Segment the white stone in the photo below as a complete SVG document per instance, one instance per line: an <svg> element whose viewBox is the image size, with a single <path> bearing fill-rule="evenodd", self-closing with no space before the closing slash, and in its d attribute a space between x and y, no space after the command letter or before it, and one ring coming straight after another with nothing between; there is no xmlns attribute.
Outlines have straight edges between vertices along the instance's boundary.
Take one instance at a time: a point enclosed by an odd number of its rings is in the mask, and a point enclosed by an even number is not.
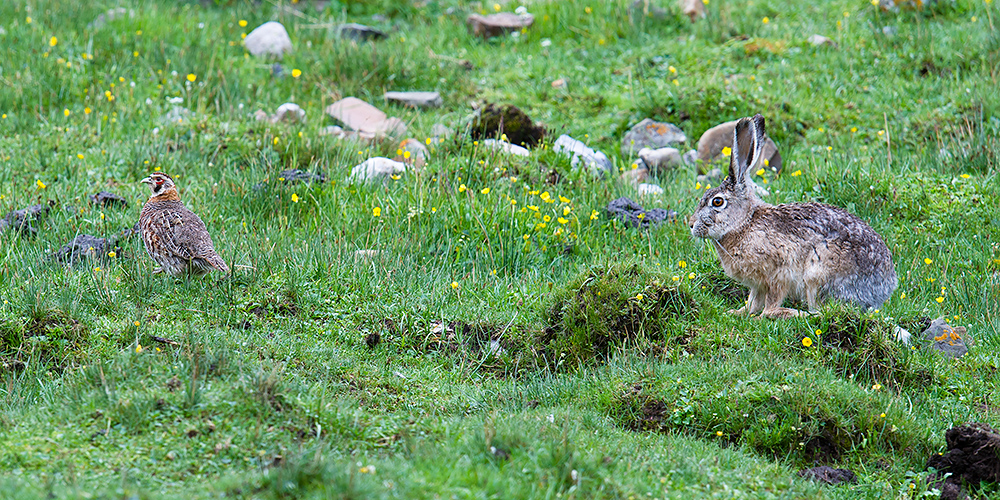
<svg viewBox="0 0 1000 500"><path fill-rule="evenodd" d="M378 180L383 180L394 175L403 175L406 171L406 167L404 163L383 157L374 157L366 160L352 169L349 180L356 182L370 182Z"/></svg>
<svg viewBox="0 0 1000 500"><path fill-rule="evenodd" d="M530 157L530 151L523 147L506 142L493 139L487 139L481 142L484 147L504 153L522 157Z"/></svg>
<svg viewBox="0 0 1000 500"><path fill-rule="evenodd" d="M809 36L808 41L812 46L826 46L835 47L838 45L833 40L827 37L817 34Z"/></svg>
<svg viewBox="0 0 1000 500"><path fill-rule="evenodd" d="M613 164L603 152L597 151L587 146L586 144L567 135L561 135L553 145L553 151L559 153L565 153L572 156L571 162L572 168L577 168L582 163L589 170L596 175L602 175L613 171Z"/></svg>
<svg viewBox="0 0 1000 500"><path fill-rule="evenodd" d="M306 113L300 106L294 103L285 103L278 107L275 114L272 118L274 122L283 121L291 123L304 123L306 119Z"/></svg>
<svg viewBox="0 0 1000 500"><path fill-rule="evenodd" d="M425 108L440 107L443 101L439 92L408 92L392 91L384 93L384 99L386 100L399 102L405 105L409 106Z"/></svg>
<svg viewBox="0 0 1000 500"><path fill-rule="evenodd" d="M244 40L244 45L251 54L255 56L274 56L280 59L283 57L284 53L292 51L292 43L284 26L280 23L273 21L269 21L256 28L248 34Z"/></svg>

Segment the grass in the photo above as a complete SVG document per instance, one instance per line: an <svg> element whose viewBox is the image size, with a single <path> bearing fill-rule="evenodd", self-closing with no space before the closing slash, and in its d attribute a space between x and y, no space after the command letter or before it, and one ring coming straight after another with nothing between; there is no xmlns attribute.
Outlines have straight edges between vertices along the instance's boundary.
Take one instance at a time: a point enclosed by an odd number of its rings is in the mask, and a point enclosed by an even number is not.
<svg viewBox="0 0 1000 500"><path fill-rule="evenodd" d="M668 1L664 18L638 16L625 2L531 2L536 24L516 38L475 40L463 28L465 14L495 7L449 0L425 2L133 2L134 17L87 27L109 4L19 0L0 4L0 40L10 48L0 66L0 210L53 202L34 238L0 233L0 497L172 498L483 497L534 498L914 498L923 491L926 459L944 448L944 429L972 420L995 425L1000 335L1000 224L998 164L1000 45L993 2L957 0L890 15L866 3L709 2L707 20L692 24ZM618 178L594 179L548 147L563 132L607 153L622 172L632 164L619 150L622 133L645 116L674 123L688 134L688 149L712 124L761 111L784 159L782 174L766 173L773 203L815 200L846 207L882 234L893 253L901 287L880 311L862 312L831 303L820 317L770 321L728 316L741 289L722 275L713 249L692 239L682 221L638 231L606 218L606 202L636 192ZM155 275L139 239L123 237L148 194L137 181L156 168L175 176L185 203L203 218L234 276L176 279ZM431 142L429 166L383 184L351 184L349 169L369 156L395 156L396 142L361 144L322 136L324 106L353 94L406 121L410 135L424 142L437 122L460 132ZM464 134L472 102L516 105L551 131L529 159L497 155ZM954 361L892 341L891 328L941 316L967 327L976 343L965 357ZM284 22L296 47L280 64L247 57L240 36L268 19ZM689 215L699 197L693 166L654 177L666 194L641 203ZM66 267L48 256L77 235L119 236L120 253ZM860 476L855 484L826 488L798 478L795 471L819 463L850 468ZM385 90L439 90L446 104L437 110L413 110L381 102ZM338 39L333 26L354 20L388 31L388 39L359 45ZM292 100L307 110L305 125L265 124L250 117ZM274 181L287 167L323 172L326 183L284 184ZM122 194L129 207L95 207L87 197L103 189ZM831 37L838 48L812 47L804 39L814 32Z"/></svg>

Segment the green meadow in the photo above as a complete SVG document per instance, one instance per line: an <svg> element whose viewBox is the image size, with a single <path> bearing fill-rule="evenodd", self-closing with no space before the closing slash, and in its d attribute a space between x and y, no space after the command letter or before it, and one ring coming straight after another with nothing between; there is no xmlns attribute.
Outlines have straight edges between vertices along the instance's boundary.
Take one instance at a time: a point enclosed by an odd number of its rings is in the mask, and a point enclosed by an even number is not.
<svg viewBox="0 0 1000 500"><path fill-rule="evenodd" d="M692 24L673 1L650 1L651 15L626 0L467 2L456 0L266 0L83 2L68 0L6 0L0 8L0 215L38 203L50 207L30 236L9 228L0 237L0 498L678 498L937 499L927 480L927 458L945 450L944 430L969 421L998 425L1000 373L1000 127L1000 11L991 0L940 0L887 13L867 1L705 0L706 17ZM773 204L816 200L846 208L881 233L893 254L900 286L880 310L866 311L831 302L816 316L777 321L728 315L747 291L724 275L713 246L691 237L686 221L704 190L693 164L652 175L664 194L643 198L617 174L597 178L551 148L564 133L608 154L619 174L631 169L634 158L620 152L622 135L643 118L673 123L686 132L685 152L710 126L760 112L783 158L783 170L756 177ZM139 180L158 170L174 176L184 203L202 218L233 275L175 278L158 274L139 237L128 235L150 190ZM527 159L490 150L466 132L475 105L514 104L549 130ZM322 110L348 95L358 97L407 123L407 135L373 143L321 134L336 122ZM352 182L350 168L373 156L395 157L405 136L429 145L428 165L375 183ZM513 12L524 5L536 20L519 34L484 40L466 32L468 13ZM241 37L271 19L285 24L295 48L279 62L249 55ZM917 340L929 320L941 317L968 330L969 354L950 360ZM608 217L607 203L622 196L678 213L678 219L638 230ZM50 256L81 234L117 239L115 249L68 266ZM418 110L383 101L390 90L437 90L444 106ZM801 478L797 471L816 465L849 468L858 482L830 487ZM305 123L268 123L252 116L293 101L306 111ZM388 33L384 40L358 43L338 37L336 25L363 23ZM286 169L321 172L326 182L282 182ZM88 196L104 190L123 196L128 206L93 204ZM97 26L94 19L114 6L133 10ZM996 484L969 485L982 498L1000 494ZM897 325L914 335L911 346L894 340ZM837 46L812 46L811 34L827 35ZM452 128L453 134L434 135L435 123Z"/></svg>

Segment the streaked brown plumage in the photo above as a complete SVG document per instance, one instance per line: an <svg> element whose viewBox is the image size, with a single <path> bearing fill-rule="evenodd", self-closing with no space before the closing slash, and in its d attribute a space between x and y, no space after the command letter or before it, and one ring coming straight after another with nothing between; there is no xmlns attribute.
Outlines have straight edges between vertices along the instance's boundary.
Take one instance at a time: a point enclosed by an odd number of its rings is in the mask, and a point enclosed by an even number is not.
<svg viewBox="0 0 1000 500"><path fill-rule="evenodd" d="M175 185L171 177L158 171L141 181L150 186L152 194L143 207L138 222L138 227L148 254L162 267L153 272L165 272L176 277L185 273L200 275L216 270L228 274L230 270L228 266L215 250L212 240L203 221L194 213L185 207L181 201Z"/></svg>

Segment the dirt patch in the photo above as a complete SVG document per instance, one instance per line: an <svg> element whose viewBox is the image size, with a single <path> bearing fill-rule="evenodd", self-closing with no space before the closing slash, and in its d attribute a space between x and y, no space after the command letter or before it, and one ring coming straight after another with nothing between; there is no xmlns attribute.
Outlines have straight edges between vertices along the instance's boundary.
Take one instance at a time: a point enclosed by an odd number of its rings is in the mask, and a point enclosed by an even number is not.
<svg viewBox="0 0 1000 500"><path fill-rule="evenodd" d="M857 483L857 477L853 472L847 469L835 468L828 466L820 466L802 470L798 472L799 476L807 479L832 485L844 483Z"/></svg>
<svg viewBox="0 0 1000 500"><path fill-rule="evenodd" d="M961 488L965 485L977 486L982 482L995 483L1000 482L1000 436L993 428L981 423L971 423L951 428L945 432L945 436L948 452L932 455L927 463L927 467L936 469L939 473L929 478L942 492L941 499L953 499L962 498Z"/></svg>
<svg viewBox="0 0 1000 500"><path fill-rule="evenodd" d="M688 295L673 284L668 276L660 275L634 264L595 268L579 275L555 293L553 302L545 311L546 330L538 339L541 349L546 352L552 365L563 365L568 368L607 357L617 349L632 348L637 352L646 352L655 344L665 341L675 320L695 312L698 306Z"/></svg>
<svg viewBox="0 0 1000 500"><path fill-rule="evenodd" d="M498 106L493 104L487 104L473 124L470 131L471 136L475 139L495 139L505 134L511 144L533 147L539 144L545 136L545 129L537 124L525 113L515 106L511 105Z"/></svg>

